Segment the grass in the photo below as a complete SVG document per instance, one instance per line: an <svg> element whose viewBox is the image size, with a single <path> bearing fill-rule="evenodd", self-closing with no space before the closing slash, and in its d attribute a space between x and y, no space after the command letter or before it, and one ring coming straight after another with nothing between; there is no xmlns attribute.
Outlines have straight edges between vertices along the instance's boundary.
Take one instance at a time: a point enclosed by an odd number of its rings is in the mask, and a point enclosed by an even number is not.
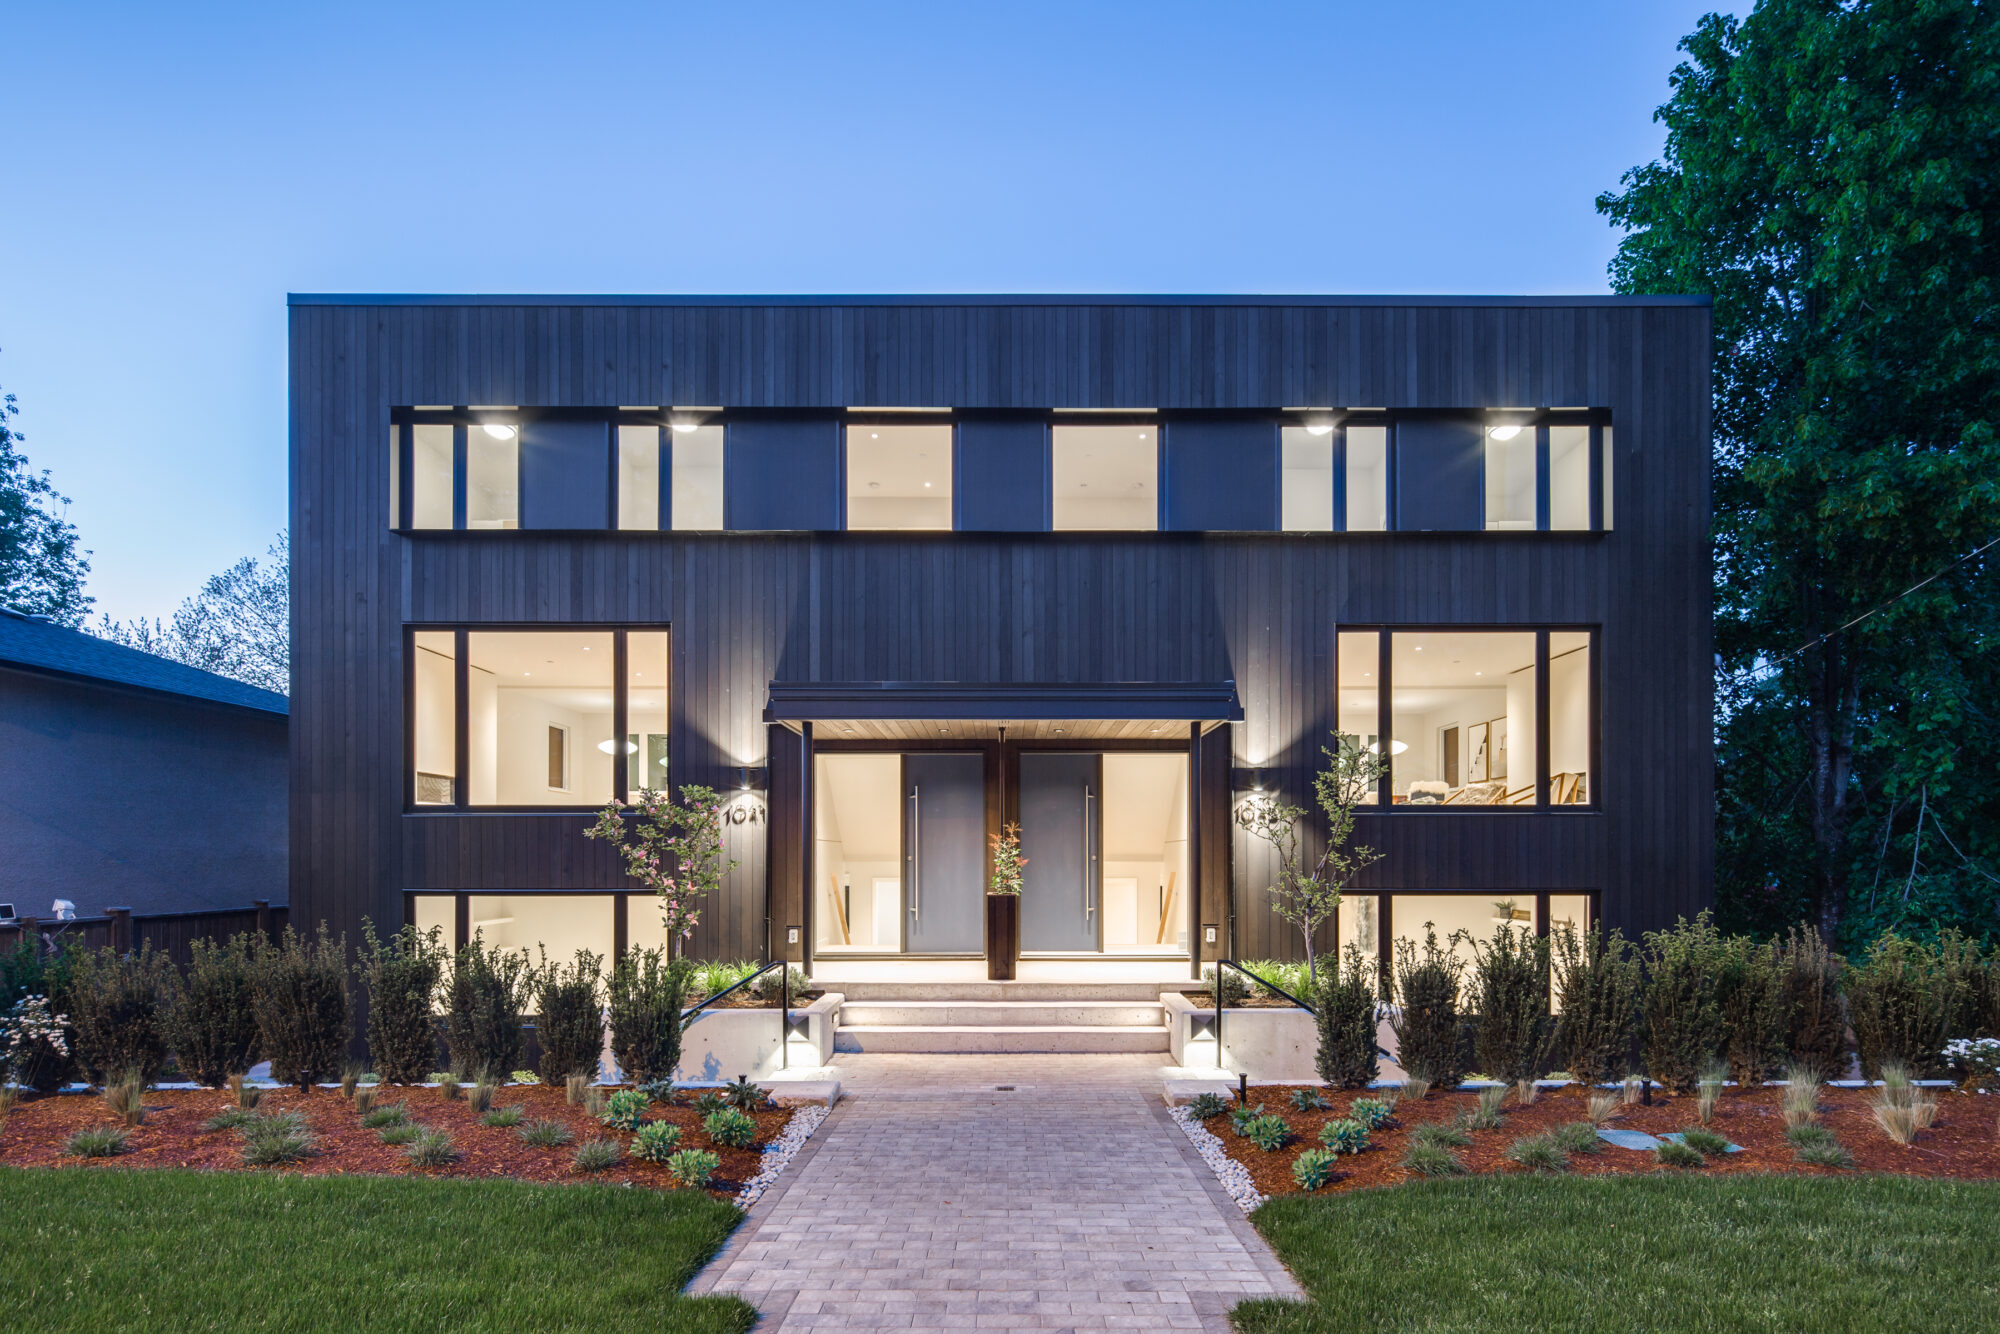
<svg viewBox="0 0 2000 1334"><path fill-rule="evenodd" d="M161 1170L92 1172L0 1168L0 1218L33 1219L33 1227L8 1228L9 1258L0 1271L0 1328L91 1334L111 1328L316 1330L327 1327L329 1312L366 1312L364 1324L377 1329L588 1329L594 1334L671 1329L680 1334L741 1334L756 1318L752 1308L733 1297L687 1298L678 1290L721 1244L740 1216L732 1207L699 1194L589 1186L355 1176L311 1177Z"/></svg>
<svg viewBox="0 0 2000 1334"><path fill-rule="evenodd" d="M1235 1307L1233 1323L1242 1334L1315 1334L1338 1331L1562 1329L1853 1331L1992 1328L1995 1296L1992 1276L2000 1266L2000 1185L1889 1177L1511 1177L1429 1182L1339 1195L1279 1197L1259 1210L1253 1220L1312 1295L1308 1305L1262 1300Z"/></svg>

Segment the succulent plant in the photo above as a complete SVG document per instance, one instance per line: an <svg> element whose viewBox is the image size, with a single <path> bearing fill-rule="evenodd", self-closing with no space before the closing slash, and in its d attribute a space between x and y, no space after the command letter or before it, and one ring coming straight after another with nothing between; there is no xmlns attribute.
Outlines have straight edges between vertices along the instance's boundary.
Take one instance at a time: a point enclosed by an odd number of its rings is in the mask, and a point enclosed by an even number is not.
<svg viewBox="0 0 2000 1334"><path fill-rule="evenodd" d="M1384 1125L1391 1117L1392 1109L1385 1101L1369 1098L1356 1098L1348 1110L1348 1118L1358 1122L1371 1131Z"/></svg>
<svg viewBox="0 0 2000 1334"><path fill-rule="evenodd" d="M1240 1134L1264 1152L1273 1152L1283 1147L1291 1138L1289 1128L1281 1117L1274 1115L1264 1115L1255 1118L1246 1125Z"/></svg>
<svg viewBox="0 0 2000 1334"><path fill-rule="evenodd" d="M738 1080L727 1084L722 1091L723 1097L735 1108L746 1113L754 1112L768 1107L771 1103L770 1095L746 1076L739 1076Z"/></svg>
<svg viewBox="0 0 2000 1334"><path fill-rule="evenodd" d="M1336 1154L1358 1154L1369 1145L1369 1129L1363 1123L1350 1117L1328 1121L1321 1128L1319 1135L1321 1143Z"/></svg>
<svg viewBox="0 0 2000 1334"><path fill-rule="evenodd" d="M642 1125L629 1148L633 1157L647 1162L664 1163L678 1150L682 1136L679 1127L667 1122L653 1122Z"/></svg>
<svg viewBox="0 0 2000 1334"><path fill-rule="evenodd" d="M627 1130L637 1130L650 1104L650 1099L641 1091L634 1089L622 1089L611 1094L599 1119L604 1125Z"/></svg>
<svg viewBox="0 0 2000 1334"><path fill-rule="evenodd" d="M1317 1190L1333 1179L1337 1162L1337 1155L1325 1149L1311 1148L1300 1153L1293 1163L1293 1176L1296 1183L1307 1191Z"/></svg>
<svg viewBox="0 0 2000 1334"><path fill-rule="evenodd" d="M1330 1105L1322 1094L1316 1088L1296 1088L1289 1096L1289 1103L1295 1111L1303 1112L1326 1110Z"/></svg>
<svg viewBox="0 0 2000 1334"><path fill-rule="evenodd" d="M1228 1103L1221 1095L1213 1092L1205 1092L1195 1096L1186 1105L1189 1112L1194 1118L1206 1122L1222 1115L1228 1110Z"/></svg>
<svg viewBox="0 0 2000 1334"><path fill-rule="evenodd" d="M684 1149L671 1156L667 1163L668 1170L681 1186L698 1188L707 1185L720 1165L720 1158L710 1150Z"/></svg>
<svg viewBox="0 0 2000 1334"><path fill-rule="evenodd" d="M736 1148L749 1148L755 1143L757 1130L754 1120L744 1113L733 1108L721 1108L704 1117L703 1130L713 1142Z"/></svg>

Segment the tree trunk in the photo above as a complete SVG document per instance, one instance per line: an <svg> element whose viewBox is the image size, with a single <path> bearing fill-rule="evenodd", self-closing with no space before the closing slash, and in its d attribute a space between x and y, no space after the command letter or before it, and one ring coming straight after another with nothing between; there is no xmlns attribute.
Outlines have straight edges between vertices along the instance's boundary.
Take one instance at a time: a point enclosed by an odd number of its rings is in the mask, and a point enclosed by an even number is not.
<svg viewBox="0 0 2000 1334"><path fill-rule="evenodd" d="M1852 815L1851 796L1853 749L1859 682L1849 659L1846 636L1836 635L1818 648L1806 719L1812 780L1811 824L1817 862L1818 929L1827 947L1832 948L1844 915L1847 873L1845 844Z"/></svg>

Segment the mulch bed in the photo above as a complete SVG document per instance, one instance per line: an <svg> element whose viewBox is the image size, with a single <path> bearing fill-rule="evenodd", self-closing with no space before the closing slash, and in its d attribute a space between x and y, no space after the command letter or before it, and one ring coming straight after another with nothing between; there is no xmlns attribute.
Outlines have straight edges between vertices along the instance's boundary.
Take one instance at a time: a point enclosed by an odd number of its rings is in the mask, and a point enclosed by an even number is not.
<svg viewBox="0 0 2000 1334"><path fill-rule="evenodd" d="M1944 1089L1925 1090L1940 1100L1937 1120L1908 1147L1897 1144L1876 1126L1868 1109L1872 1090L1828 1088L1821 1093L1819 1123L1830 1129L1854 1160L1854 1170L1968 1180L2000 1179L2000 1100ZM1709 1127L1746 1151L1710 1156L1704 1172L1712 1174L1769 1173L1841 1174L1841 1169L1800 1164L1784 1134L1779 1087L1726 1089ZM1369 1091L1320 1090L1333 1110L1298 1113L1289 1106L1290 1086L1260 1086L1250 1089L1250 1102L1284 1118L1295 1137L1285 1148L1267 1154L1232 1132L1226 1115L1204 1123L1267 1196L1299 1192L1291 1164L1306 1149L1318 1146L1320 1126L1343 1116L1354 1098L1376 1096ZM1425 1100L1398 1102L1392 1120L1372 1133L1368 1150L1338 1159L1338 1175L1320 1193L1396 1184L1418 1178L1400 1165L1413 1126L1427 1121L1447 1122L1478 1107L1476 1093L1432 1091ZM1574 1085L1544 1090L1535 1105L1520 1107L1509 1100L1499 1129L1470 1131L1472 1145L1455 1151L1474 1175L1528 1172L1505 1156L1513 1142L1568 1122L1584 1120L1589 1093ZM1694 1095L1676 1096L1654 1089L1654 1106L1626 1105L1604 1128L1642 1131L1657 1136L1699 1125ZM1622 1149L1605 1142L1596 1154L1571 1154L1569 1171L1576 1175L1688 1171L1655 1164L1651 1152Z"/></svg>
<svg viewBox="0 0 2000 1334"><path fill-rule="evenodd" d="M374 1086L376 1107L403 1102L414 1124L447 1131L461 1156L445 1168L419 1169L406 1162L402 1147L382 1144L377 1131L364 1128L348 1101L337 1089L266 1089L257 1110L302 1111L317 1140L317 1153L299 1164L252 1168L240 1160L241 1137L235 1130L203 1130L204 1122L234 1104L226 1090L148 1090L144 1124L131 1128L126 1153L88 1160L67 1155L63 1146L73 1131L123 1123L96 1095L58 1094L22 1101L0 1123L0 1165L99 1168L161 1167L327 1175L345 1173L606 1183L673 1189L676 1185L665 1166L630 1158L632 1133L604 1126L567 1101L564 1088L543 1085L507 1086L495 1091L494 1107L521 1104L525 1121L554 1120L568 1124L574 1137L569 1145L547 1149L527 1144L513 1127L486 1127L464 1098L448 1101L437 1088ZM747 1150L713 1143L701 1128L702 1118L691 1105L653 1105L645 1119L670 1121L682 1128L681 1148L712 1149L721 1161L708 1193L730 1200L759 1169L763 1147L781 1132L795 1111L788 1107L756 1111L757 1143ZM594 1173L577 1171L571 1160L577 1145L596 1137L614 1138L627 1153L613 1168Z"/></svg>

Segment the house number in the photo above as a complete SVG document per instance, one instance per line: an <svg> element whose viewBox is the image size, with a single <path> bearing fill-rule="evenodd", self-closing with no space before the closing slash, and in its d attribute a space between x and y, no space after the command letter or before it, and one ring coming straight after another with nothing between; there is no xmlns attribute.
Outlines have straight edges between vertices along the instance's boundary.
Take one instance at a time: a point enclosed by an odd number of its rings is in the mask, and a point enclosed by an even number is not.
<svg viewBox="0 0 2000 1334"><path fill-rule="evenodd" d="M762 804L754 801L740 801L725 808L722 814L723 819L730 825L760 824L765 822L765 812Z"/></svg>

